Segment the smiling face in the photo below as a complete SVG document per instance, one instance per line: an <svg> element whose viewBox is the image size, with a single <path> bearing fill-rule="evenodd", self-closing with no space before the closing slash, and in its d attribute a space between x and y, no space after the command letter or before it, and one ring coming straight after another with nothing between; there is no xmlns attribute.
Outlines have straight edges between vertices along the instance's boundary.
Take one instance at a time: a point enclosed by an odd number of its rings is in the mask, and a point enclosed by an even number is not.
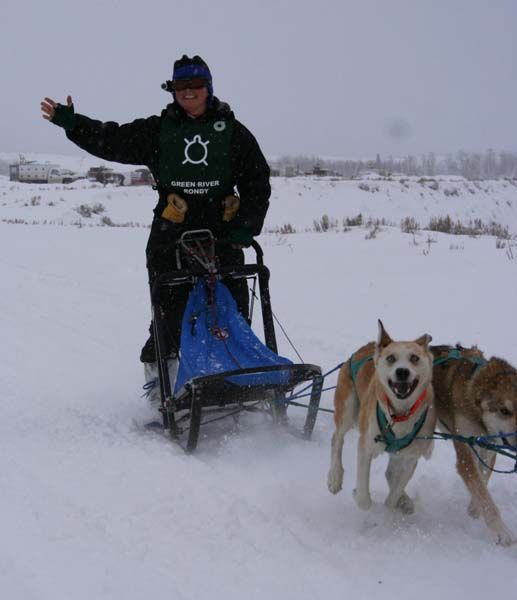
<svg viewBox="0 0 517 600"><path fill-rule="evenodd" d="M415 390L420 382L428 379L430 371L429 366L429 362L426 357L423 348L413 342L395 342L380 351L377 368L383 376L385 382L399 400L404 400L410 396Z"/></svg>
<svg viewBox="0 0 517 600"><path fill-rule="evenodd" d="M189 87L175 92L175 98L178 103L189 116L196 117L202 116L207 110L208 90L206 86L205 87L189 88Z"/></svg>
<svg viewBox="0 0 517 600"><path fill-rule="evenodd" d="M428 349L428 344L431 340L430 336L425 335L414 341L404 342L397 342L393 341L380 323L379 338L376 346L375 359L377 372L385 390L390 390L394 399L404 400L410 397L416 391L429 383L432 375L432 358Z"/></svg>

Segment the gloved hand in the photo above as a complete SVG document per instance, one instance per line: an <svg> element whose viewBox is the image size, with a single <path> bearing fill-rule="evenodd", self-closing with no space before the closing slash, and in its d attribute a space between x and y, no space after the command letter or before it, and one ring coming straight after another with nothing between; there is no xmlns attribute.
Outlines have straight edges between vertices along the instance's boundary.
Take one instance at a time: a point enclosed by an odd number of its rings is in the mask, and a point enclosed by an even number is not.
<svg viewBox="0 0 517 600"><path fill-rule="evenodd" d="M75 128L76 118L73 104L71 103L67 105L57 104L54 109L54 114L51 120L52 123L65 129L66 130L71 130Z"/></svg>
<svg viewBox="0 0 517 600"><path fill-rule="evenodd" d="M244 229L234 229L229 233L228 237L228 241L235 247L249 247L253 241L253 237L251 233Z"/></svg>
<svg viewBox="0 0 517 600"><path fill-rule="evenodd" d="M168 195L167 200L168 203L162 213L162 218L166 219L174 223L179 224L184 222L185 216L188 209L188 205L186 201L177 194L172 193Z"/></svg>
<svg viewBox="0 0 517 600"><path fill-rule="evenodd" d="M240 200L237 195L233 194L226 197L223 201L223 206L224 212L223 217L223 221L228 222L232 220L238 212L240 204Z"/></svg>

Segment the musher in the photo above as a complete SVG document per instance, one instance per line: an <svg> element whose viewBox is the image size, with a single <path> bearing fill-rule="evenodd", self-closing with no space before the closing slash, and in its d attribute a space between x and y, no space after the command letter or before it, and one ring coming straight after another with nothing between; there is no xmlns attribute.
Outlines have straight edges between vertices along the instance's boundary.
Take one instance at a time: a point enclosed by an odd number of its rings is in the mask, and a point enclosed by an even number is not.
<svg viewBox="0 0 517 600"><path fill-rule="evenodd" d="M162 88L172 93L174 100L160 114L121 125L115 122L101 122L75 112L72 98L68 95L66 106L46 97L41 103L42 117L65 129L68 138L82 149L99 158L120 163L147 166L153 175L159 196L146 249L147 264L152 282L157 275L174 267L175 243L184 231L192 229L210 229L215 237L228 239L232 244L224 247L218 254L222 265L244 264L243 247L248 247L261 230L268 207L270 194L269 167L254 136L235 117L229 106L214 96L211 73L206 63L198 56L184 56L174 63L172 80L163 83ZM173 383L176 372L182 319L189 291L184 285L162 293L158 302L166 319L167 353ZM144 364L146 382L155 381L157 374L156 357L151 323L150 336L141 351L140 359ZM249 317L249 299L246 279L229 280L225 281L245 319Z"/></svg>

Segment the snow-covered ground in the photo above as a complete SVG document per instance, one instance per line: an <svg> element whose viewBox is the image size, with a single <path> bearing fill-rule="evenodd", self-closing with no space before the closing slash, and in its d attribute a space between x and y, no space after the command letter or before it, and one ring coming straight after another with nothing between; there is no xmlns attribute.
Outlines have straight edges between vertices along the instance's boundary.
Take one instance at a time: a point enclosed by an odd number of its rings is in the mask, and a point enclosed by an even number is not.
<svg viewBox="0 0 517 600"><path fill-rule="evenodd" d="M517 549L494 546L484 524L467 517L467 493L455 471L453 449L445 442L437 442L431 461L421 461L408 489L417 502L414 516L395 515L383 507L385 457L375 461L372 472L373 509L365 514L353 503L357 434L347 436L344 452L346 471L343 493L331 497L326 487L332 419L326 412L319 415L312 441L305 442L249 417L242 419L237 433L232 423L205 430L196 454L188 456L166 438L146 431L143 425L155 415L141 396L142 370L137 356L146 336L149 314L144 251L155 193L148 188L101 188L82 181L70 186L33 186L0 180L0 306L2 341L0 348L1 417L0 591L9 600L82 599L296 599L331 598L406 599L511 597L516 585ZM437 192L420 183L379 182L379 191L359 190L357 182L275 179L267 230L289 223L300 232L292 235L264 234L259 239L272 272L271 289L274 310L305 360L329 370L376 334L379 317L395 338L407 339L431 332L436 343L478 344L488 355L497 354L516 364L515 301L517 294L517 247L512 240L497 244L495 237L452 236L425 231L403 235L398 224L407 215L426 225L431 215L495 220L517 232L517 188L510 182L488 182L472 193L467 182L442 181ZM303 231L324 214L339 220L359 214L395 223L372 236L366 227L320 234ZM517 493L515 475L494 475L490 487L508 525L517 533ZM78 205L102 203L106 211L85 219L75 211ZM138 227L100 227L102 216ZM294 358L288 343L279 335L280 353ZM439 191L454 185L462 190L457 197ZM304 418L293 406L289 412L294 422ZM321 405L331 408L332 394L326 394Z"/></svg>
<svg viewBox="0 0 517 600"><path fill-rule="evenodd" d="M293 178L273 177L271 206L266 218L264 229L270 233L288 225L300 232L314 229L314 220L320 220L325 214L338 230L343 230L343 220L356 218L360 213L365 222L369 219L384 219L387 223L398 227L404 218L413 217L423 229L427 226L431 218L449 216L454 221L460 220L465 226L475 219L480 219L486 224L494 222L506 225L512 233L517 233L517 179L490 181L469 181L459 177L414 178L397 176L393 178L367 178L363 180L344 180L330 177L322 178L298 177ZM152 217L151 210L155 203L155 193L148 187L107 187L81 179L69 185L56 184L40 185L12 182L0 175L0 221L19 219L32 224L82 225L86 226L101 224L107 217L115 225L149 225ZM86 218L77 211L78 207L85 204L91 207L101 204L105 210ZM62 157L59 163L77 172L82 172L71 157L65 161Z"/></svg>

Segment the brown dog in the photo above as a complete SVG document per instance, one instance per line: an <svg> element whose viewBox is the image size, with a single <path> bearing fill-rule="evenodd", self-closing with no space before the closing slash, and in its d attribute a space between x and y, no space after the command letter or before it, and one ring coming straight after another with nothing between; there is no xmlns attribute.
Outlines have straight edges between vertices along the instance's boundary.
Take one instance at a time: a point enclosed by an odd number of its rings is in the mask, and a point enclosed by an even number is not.
<svg viewBox="0 0 517 600"><path fill-rule="evenodd" d="M502 359L494 357L487 361L476 347L468 349L448 346L434 346L431 350L435 358L433 385L435 392L435 403L440 427L447 432L468 436L498 435L502 433L512 433L517 431L517 370ZM489 478L496 459L496 453L483 449L478 450L482 459L489 468L482 465L468 445L460 441L454 441L457 460L457 470L471 494L469 514L475 518L482 516L499 544L508 545L516 541L514 536L504 523L497 507L487 488ZM503 436L490 441L517 446L517 438Z"/></svg>
<svg viewBox="0 0 517 600"><path fill-rule="evenodd" d="M331 493L337 493L342 489L343 474L342 453L344 437L348 430L358 423L360 432L357 461L357 485L353 495L360 509L368 509L371 505L369 482L371 460L385 451L391 453L386 475L390 490L385 502L387 506L411 513L414 509L413 502L405 492L406 486L413 474L420 456L430 457L433 442L415 437L431 435L435 425L435 415L433 407L432 370L432 356L428 348L431 337L426 334L414 341L393 341L379 320L379 333L377 343L372 342L361 348L341 368L334 397L336 429L332 439L331 463L328 478L328 488Z"/></svg>

